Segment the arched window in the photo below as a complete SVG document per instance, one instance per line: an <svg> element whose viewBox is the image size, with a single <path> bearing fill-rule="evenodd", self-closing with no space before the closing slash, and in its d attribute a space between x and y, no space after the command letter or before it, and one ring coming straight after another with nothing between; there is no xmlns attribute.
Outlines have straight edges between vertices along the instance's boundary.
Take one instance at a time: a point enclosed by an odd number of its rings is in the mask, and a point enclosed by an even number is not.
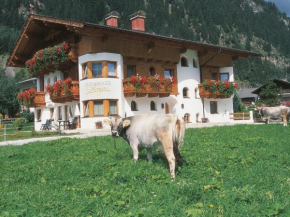
<svg viewBox="0 0 290 217"><path fill-rule="evenodd" d="M183 98L188 98L189 97L188 94L188 89L189 88L185 87L183 89Z"/></svg>
<svg viewBox="0 0 290 217"><path fill-rule="evenodd" d="M190 114L188 113L187 112L184 116L184 121L188 123L189 121L190 123Z"/></svg>
<svg viewBox="0 0 290 217"><path fill-rule="evenodd" d="M149 72L149 76L153 76L157 73L155 73L155 68L154 67L150 67Z"/></svg>
<svg viewBox="0 0 290 217"><path fill-rule="evenodd" d="M156 105L154 101L151 101L150 105L150 109L151 111L155 111L156 109Z"/></svg>
<svg viewBox="0 0 290 217"><path fill-rule="evenodd" d="M193 59L193 67L196 68L197 68L197 64L195 59Z"/></svg>
<svg viewBox="0 0 290 217"><path fill-rule="evenodd" d="M47 78L47 84L50 84L50 78Z"/></svg>
<svg viewBox="0 0 290 217"><path fill-rule="evenodd" d="M164 109L164 103L162 103L161 106L162 109Z"/></svg>
<svg viewBox="0 0 290 217"><path fill-rule="evenodd" d="M137 111L137 103L134 101L132 101L131 104L131 111Z"/></svg>
<svg viewBox="0 0 290 217"><path fill-rule="evenodd" d="M182 57L181 60L181 66L184 67L188 67L188 62L186 58L184 57Z"/></svg>

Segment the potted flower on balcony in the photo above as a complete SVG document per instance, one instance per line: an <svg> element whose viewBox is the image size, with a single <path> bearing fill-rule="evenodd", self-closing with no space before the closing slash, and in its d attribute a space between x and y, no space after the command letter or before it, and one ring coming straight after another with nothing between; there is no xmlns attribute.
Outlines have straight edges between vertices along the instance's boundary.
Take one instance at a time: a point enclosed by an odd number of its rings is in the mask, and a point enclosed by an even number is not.
<svg viewBox="0 0 290 217"><path fill-rule="evenodd" d="M164 78L161 83L162 83L163 86L167 92L171 92L173 84L177 83L176 82L176 78L169 76L171 77Z"/></svg>
<svg viewBox="0 0 290 217"><path fill-rule="evenodd" d="M148 81L149 84L151 88L155 91L160 91L161 84L161 80L159 76L160 75L155 74L154 76L149 76Z"/></svg>
<svg viewBox="0 0 290 217"><path fill-rule="evenodd" d="M30 88L30 89L24 91L20 93L19 92L17 98L20 104L26 106L26 107L31 104L33 104L35 95L35 90L34 88Z"/></svg>
<svg viewBox="0 0 290 217"><path fill-rule="evenodd" d="M210 98L215 98L217 97L222 98L227 97L227 98L231 96L235 93L238 86L238 84L234 82L223 81L209 80L205 79L200 86L200 95L204 97L205 98L209 97Z"/></svg>
<svg viewBox="0 0 290 217"><path fill-rule="evenodd" d="M147 82L147 77L140 75L139 77L138 73L136 76L134 75L131 76L130 80L133 84L135 88L136 91L139 91L144 88L144 86Z"/></svg>
<svg viewBox="0 0 290 217"><path fill-rule="evenodd" d="M70 58L69 51L70 53L70 48L68 43L67 42L63 42L63 43L57 45L53 47L50 47L37 51L31 59L26 62L26 67L28 67L29 72L31 76L35 76L37 72L38 72L47 67L51 65L55 65L56 70L58 68L60 63L69 59Z"/></svg>

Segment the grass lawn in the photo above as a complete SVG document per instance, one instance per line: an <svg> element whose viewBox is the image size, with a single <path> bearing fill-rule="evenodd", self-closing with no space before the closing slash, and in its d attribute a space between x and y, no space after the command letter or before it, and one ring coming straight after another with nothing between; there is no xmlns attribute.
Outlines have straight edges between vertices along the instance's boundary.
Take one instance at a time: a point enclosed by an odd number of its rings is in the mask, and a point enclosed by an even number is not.
<svg viewBox="0 0 290 217"><path fill-rule="evenodd" d="M120 137L117 141L117 151L114 147L113 139L109 137L94 137L86 139L64 139L47 142L37 142L29 145L0 147L0 216L235 216L290 216L290 127L284 127L280 124L268 125L245 125L196 129L187 129L185 143L181 153L184 157L185 162L178 168L175 181L171 180L167 163L161 153L155 152L153 156L153 163L146 162L146 151L141 153L139 161L134 165L130 148Z"/></svg>

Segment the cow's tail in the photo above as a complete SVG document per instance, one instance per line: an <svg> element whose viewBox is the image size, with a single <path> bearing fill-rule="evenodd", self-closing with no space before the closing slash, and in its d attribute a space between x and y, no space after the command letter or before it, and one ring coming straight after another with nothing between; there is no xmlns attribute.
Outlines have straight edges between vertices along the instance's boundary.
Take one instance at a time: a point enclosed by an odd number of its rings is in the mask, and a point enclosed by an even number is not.
<svg viewBox="0 0 290 217"><path fill-rule="evenodd" d="M178 163L182 163L183 161L183 159L181 155L180 156L180 151L179 151L182 147L184 139L185 129L185 123L183 119L178 119L176 115L175 123L173 131L173 150L175 158Z"/></svg>
<svg viewBox="0 0 290 217"><path fill-rule="evenodd" d="M178 119L176 116L176 120L175 124L176 123L174 127L173 140L174 146L175 144L178 148L179 151L182 147L184 139L185 129L186 129L185 125L185 121L182 119Z"/></svg>

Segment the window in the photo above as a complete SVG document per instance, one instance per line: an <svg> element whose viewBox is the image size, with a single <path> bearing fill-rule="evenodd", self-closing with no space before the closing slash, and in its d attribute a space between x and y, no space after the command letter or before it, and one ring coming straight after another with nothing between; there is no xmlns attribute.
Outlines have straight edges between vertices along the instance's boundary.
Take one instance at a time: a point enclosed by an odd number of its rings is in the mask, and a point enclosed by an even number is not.
<svg viewBox="0 0 290 217"><path fill-rule="evenodd" d="M193 59L193 67L196 68L197 68L197 64L195 59Z"/></svg>
<svg viewBox="0 0 290 217"><path fill-rule="evenodd" d="M137 111L137 103L134 101L132 101L131 104L131 111Z"/></svg>
<svg viewBox="0 0 290 217"><path fill-rule="evenodd" d="M58 120L62 120L62 108L60 105L58 108Z"/></svg>
<svg viewBox="0 0 290 217"><path fill-rule="evenodd" d="M228 81L229 79L229 73L221 73L220 75L221 79L219 80L224 81Z"/></svg>
<svg viewBox="0 0 290 217"><path fill-rule="evenodd" d="M103 101L94 101L94 115L104 115L104 110Z"/></svg>
<svg viewBox="0 0 290 217"><path fill-rule="evenodd" d="M107 64L108 68L108 76L117 76L116 71L116 63L112 62L108 62Z"/></svg>
<svg viewBox="0 0 290 217"><path fill-rule="evenodd" d="M212 72L211 75L211 79L214 80L218 80L218 73L216 72Z"/></svg>
<svg viewBox="0 0 290 217"><path fill-rule="evenodd" d="M188 123L189 121L190 123L190 114L188 113L187 112L184 116L184 121Z"/></svg>
<svg viewBox="0 0 290 217"><path fill-rule="evenodd" d="M136 75L136 70L135 72L136 68L134 65L128 65L127 68L127 78L130 78L132 75Z"/></svg>
<svg viewBox="0 0 290 217"><path fill-rule="evenodd" d="M217 110L217 101L210 101L210 113L213 114L217 114L218 113Z"/></svg>
<svg viewBox="0 0 290 217"><path fill-rule="evenodd" d="M156 105L154 101L151 101L150 105L150 109L151 111L155 111L156 109Z"/></svg>
<svg viewBox="0 0 290 217"><path fill-rule="evenodd" d="M50 84L50 78L47 78L47 84Z"/></svg>
<svg viewBox="0 0 290 217"><path fill-rule="evenodd" d="M87 102L83 102L84 108L84 117L88 117L89 115L89 105L88 100Z"/></svg>
<svg viewBox="0 0 290 217"><path fill-rule="evenodd" d="M54 76L54 84L57 80L57 76Z"/></svg>
<svg viewBox="0 0 290 217"><path fill-rule="evenodd" d="M186 58L184 57L182 57L181 60L181 66L184 67L188 67L188 62Z"/></svg>
<svg viewBox="0 0 290 217"><path fill-rule="evenodd" d="M189 88L185 87L183 89L183 98L188 98L188 89Z"/></svg>
<svg viewBox="0 0 290 217"><path fill-rule="evenodd" d="M73 106L69 106L69 111L68 109L69 117L72 118L73 118Z"/></svg>
<svg viewBox="0 0 290 217"><path fill-rule="evenodd" d="M109 111L110 115L117 115L118 113L117 105L117 101L109 101Z"/></svg>
<svg viewBox="0 0 290 217"><path fill-rule="evenodd" d="M86 63L82 65L82 74L83 76L81 77L86 78L88 77L88 72L87 63Z"/></svg>
<svg viewBox="0 0 290 217"><path fill-rule="evenodd" d="M164 103L162 103L161 106L162 109L164 109Z"/></svg>
<svg viewBox="0 0 290 217"><path fill-rule="evenodd" d="M95 76L102 76L102 63L100 62L98 63L92 63L92 75Z"/></svg>
<svg viewBox="0 0 290 217"><path fill-rule="evenodd" d="M150 67L149 72L149 76L153 76L157 73L155 73L155 68L154 67Z"/></svg>
<svg viewBox="0 0 290 217"><path fill-rule="evenodd" d="M37 109L36 115L36 119L39 123L41 120L41 109Z"/></svg>
<svg viewBox="0 0 290 217"><path fill-rule="evenodd" d="M173 70L169 69L165 69L164 72L164 76L165 78L173 76Z"/></svg>

